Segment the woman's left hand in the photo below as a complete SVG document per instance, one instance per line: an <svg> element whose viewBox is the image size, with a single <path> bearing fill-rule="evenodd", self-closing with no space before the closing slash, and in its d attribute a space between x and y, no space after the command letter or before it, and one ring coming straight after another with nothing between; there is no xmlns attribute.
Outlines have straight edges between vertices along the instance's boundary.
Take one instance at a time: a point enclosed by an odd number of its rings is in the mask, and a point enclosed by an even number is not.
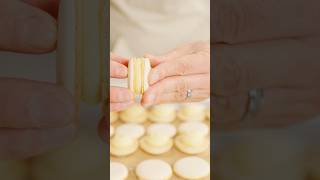
<svg viewBox="0 0 320 180"><path fill-rule="evenodd" d="M153 67L149 75L149 80L150 88L143 94L142 105L149 106L155 104L174 102L185 102L200 101L210 97L210 44L207 42L195 42L181 46L162 56L153 56L149 55L147 56L150 60ZM187 91L192 90L190 97L187 97Z"/></svg>

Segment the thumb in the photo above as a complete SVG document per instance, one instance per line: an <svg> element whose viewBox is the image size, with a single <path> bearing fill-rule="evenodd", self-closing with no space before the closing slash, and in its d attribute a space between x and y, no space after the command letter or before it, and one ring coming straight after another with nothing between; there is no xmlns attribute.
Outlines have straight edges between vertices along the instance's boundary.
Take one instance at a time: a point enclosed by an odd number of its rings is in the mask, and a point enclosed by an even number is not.
<svg viewBox="0 0 320 180"><path fill-rule="evenodd" d="M126 66L117 62L111 60L110 63L110 76L113 78L126 78L127 76L128 71Z"/></svg>
<svg viewBox="0 0 320 180"><path fill-rule="evenodd" d="M0 1L0 13L1 11L0 20L0 40L0 50L28 53L43 53L51 51L54 49L56 40L56 33L57 29L56 24L56 20L46 12L20 1Z"/></svg>

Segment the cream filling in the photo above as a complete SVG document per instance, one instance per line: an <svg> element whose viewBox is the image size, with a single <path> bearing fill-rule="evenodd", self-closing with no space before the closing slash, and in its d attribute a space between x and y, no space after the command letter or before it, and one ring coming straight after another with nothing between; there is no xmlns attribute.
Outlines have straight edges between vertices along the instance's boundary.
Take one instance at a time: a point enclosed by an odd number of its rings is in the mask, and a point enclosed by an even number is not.
<svg viewBox="0 0 320 180"><path fill-rule="evenodd" d="M132 58L129 63L130 63L129 68L131 68L130 72L130 76L132 76L133 77L129 77L129 88L136 94L142 94L145 92L148 87L147 81L149 70L150 72L150 64L147 58Z"/></svg>

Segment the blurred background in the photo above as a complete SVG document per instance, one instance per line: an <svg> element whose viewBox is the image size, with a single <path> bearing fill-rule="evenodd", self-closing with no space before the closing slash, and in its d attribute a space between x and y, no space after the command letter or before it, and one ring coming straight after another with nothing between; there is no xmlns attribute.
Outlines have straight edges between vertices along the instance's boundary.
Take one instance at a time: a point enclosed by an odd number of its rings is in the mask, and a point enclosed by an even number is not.
<svg viewBox="0 0 320 180"><path fill-rule="evenodd" d="M41 180L74 179L85 180L89 179L104 180L108 177L107 170L107 157L108 153L106 144L102 141L98 135L97 128L100 118L102 117L99 106L92 106L85 104L80 104L79 127L76 137L73 142L47 153L29 159L16 161L0 161L0 180ZM49 54L39 55L20 54L1 52L0 55L0 77L8 77L25 78L40 81L55 83L56 75L56 56L55 52Z"/></svg>

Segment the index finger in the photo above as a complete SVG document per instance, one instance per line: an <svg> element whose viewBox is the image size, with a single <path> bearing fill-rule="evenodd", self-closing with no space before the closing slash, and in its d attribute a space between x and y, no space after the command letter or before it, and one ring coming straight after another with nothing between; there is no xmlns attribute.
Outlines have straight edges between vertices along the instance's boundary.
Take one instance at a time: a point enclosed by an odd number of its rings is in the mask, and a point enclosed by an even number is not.
<svg viewBox="0 0 320 180"><path fill-rule="evenodd" d="M127 66L128 64L129 59L128 61L128 59L120 56L114 53L110 53L110 59L111 61L115 61L119 63Z"/></svg>
<svg viewBox="0 0 320 180"><path fill-rule="evenodd" d="M195 74L200 74L209 73L210 71L210 54L198 53L196 54L192 54L184 56L174 61L170 61L162 63L151 69L149 76L149 84L153 84L167 77L174 76L188 75Z"/></svg>
<svg viewBox="0 0 320 180"><path fill-rule="evenodd" d="M320 29L320 23L317 22L320 18L320 13L319 9L320 5L320 1L316 0L302 1L304 0L284 0L280 1L276 0L270 0L266 1L258 0L215 0L211 3L213 7L212 11L213 15L211 20L213 31L213 43L223 42L232 44L237 43L255 41L274 39L296 37L302 37L318 33Z"/></svg>

